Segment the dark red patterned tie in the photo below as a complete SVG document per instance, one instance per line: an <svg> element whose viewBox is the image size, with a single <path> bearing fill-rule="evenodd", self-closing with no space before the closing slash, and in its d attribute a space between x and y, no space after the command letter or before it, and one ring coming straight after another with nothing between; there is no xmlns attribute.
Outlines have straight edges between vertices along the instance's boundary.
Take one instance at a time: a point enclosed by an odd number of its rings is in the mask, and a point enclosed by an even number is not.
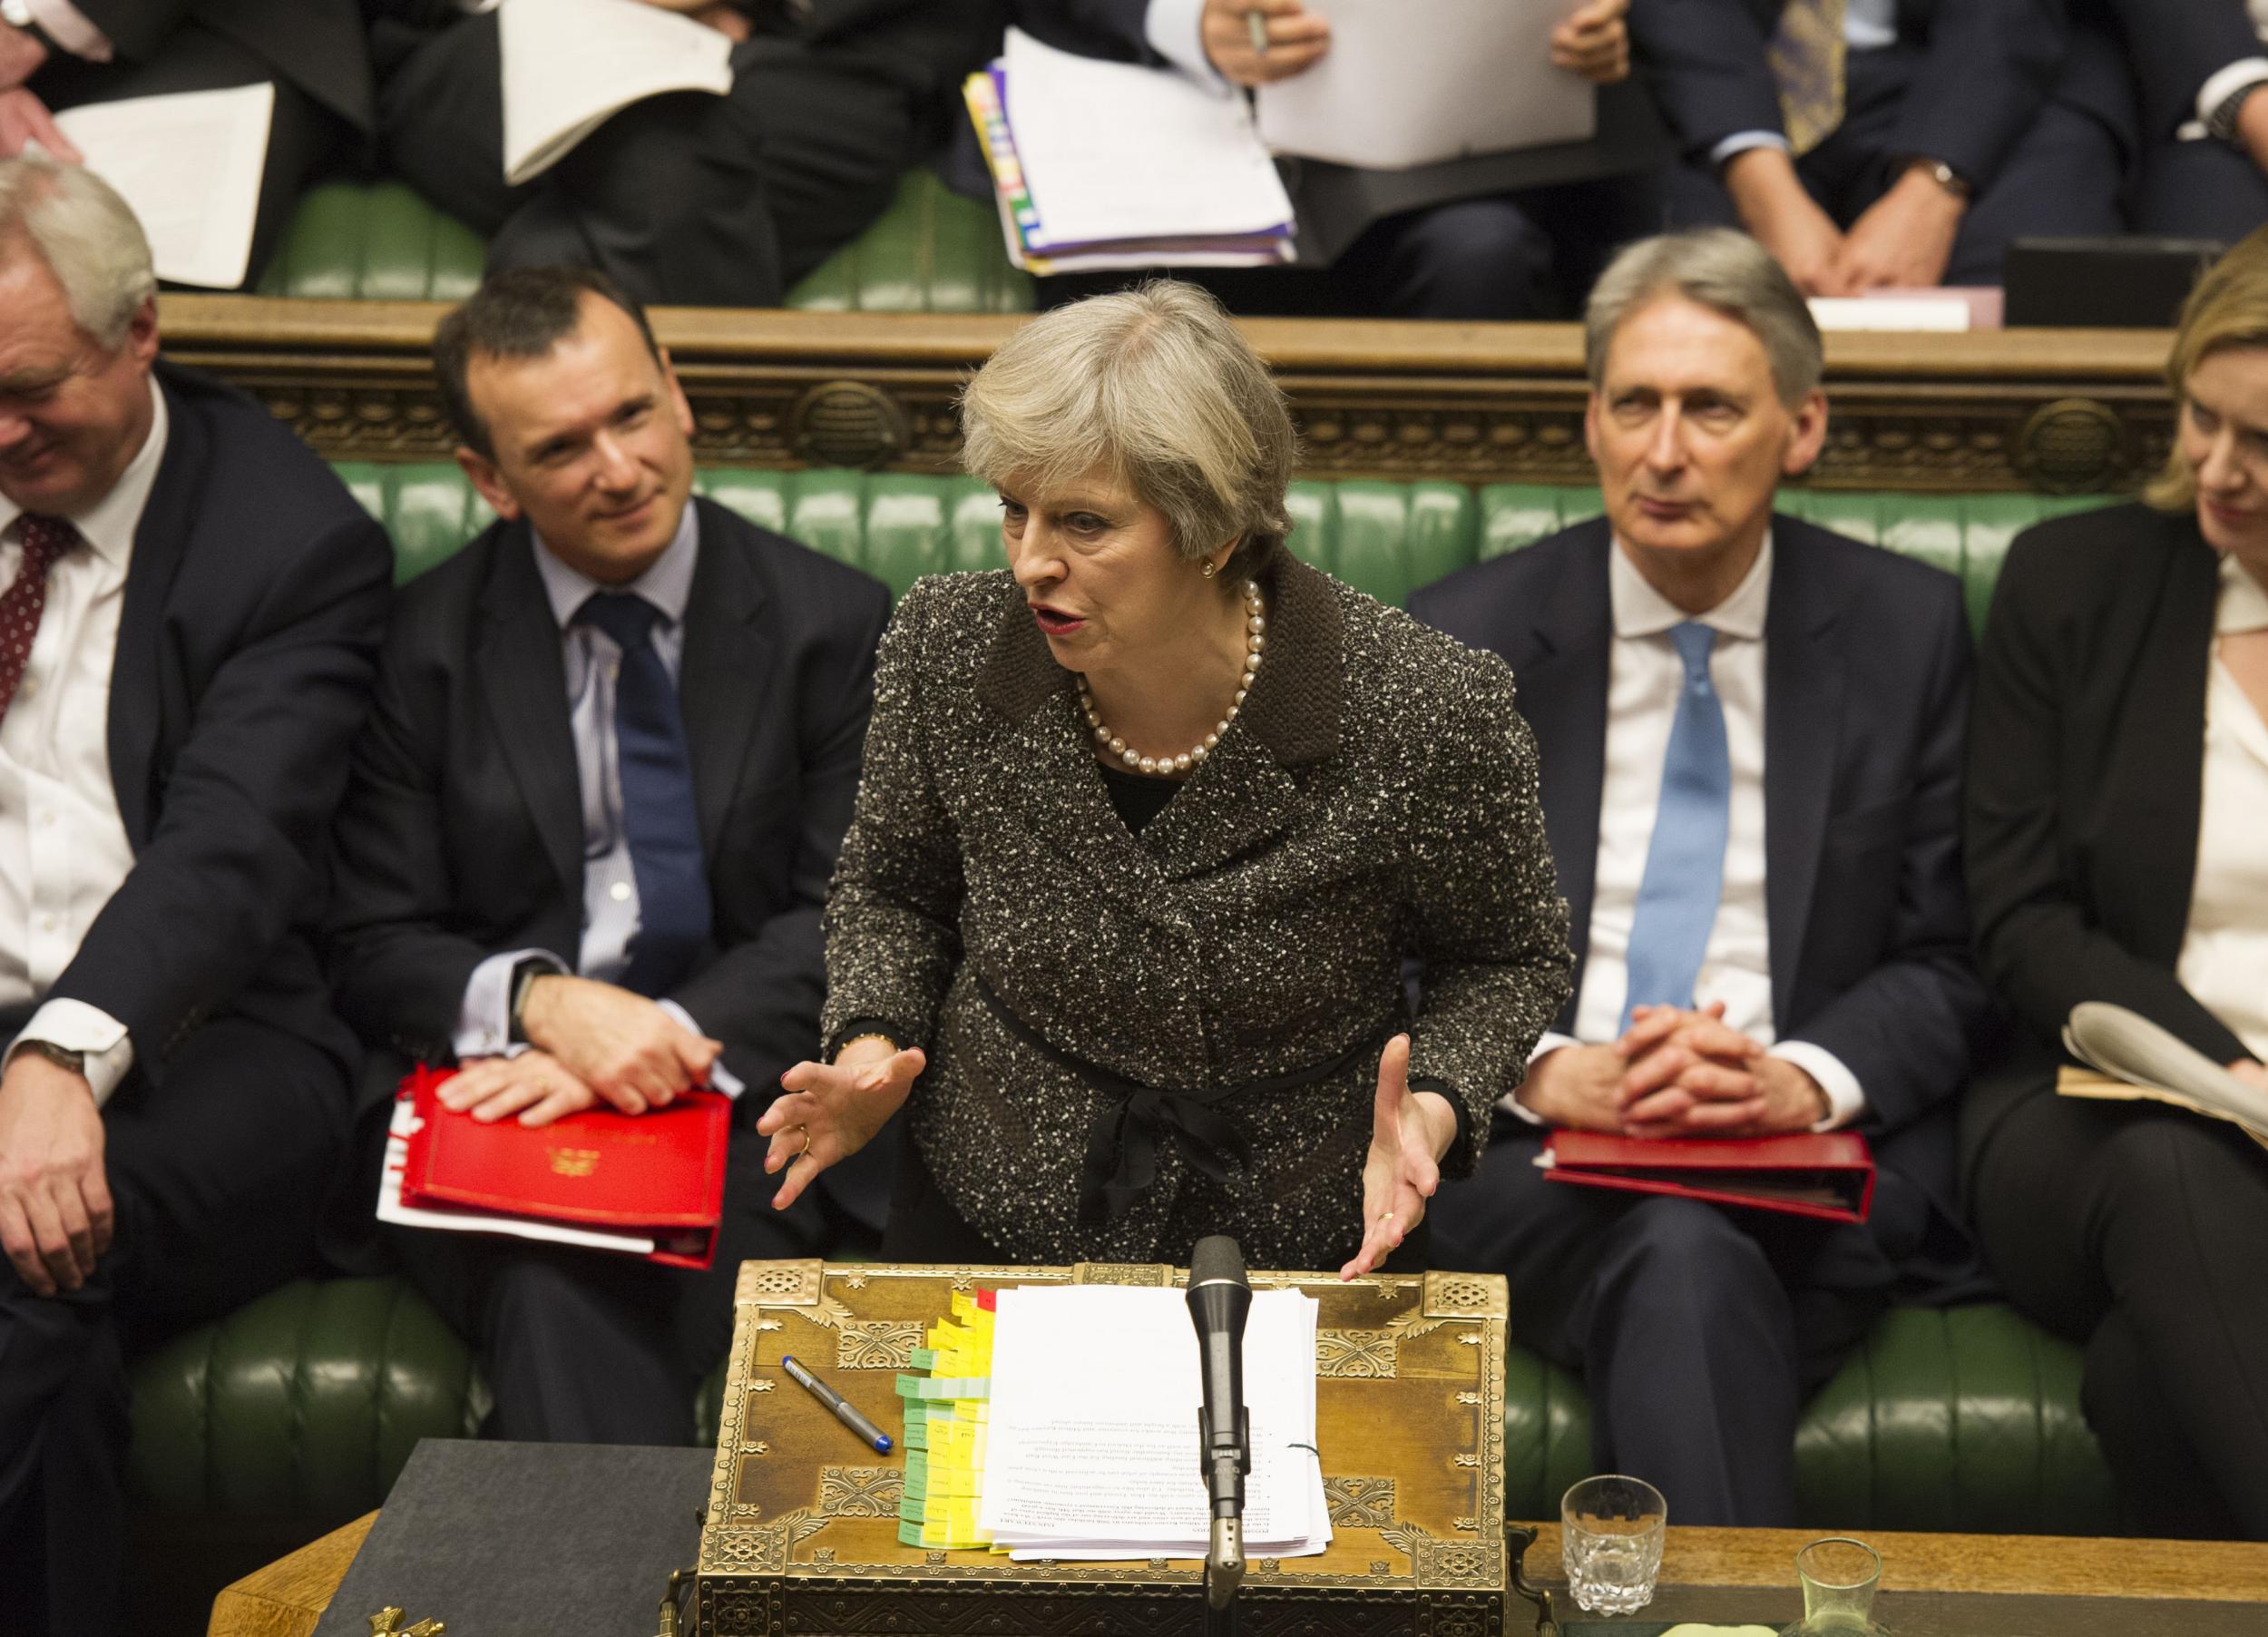
<svg viewBox="0 0 2268 1637"><path fill-rule="evenodd" d="M0 716L4 716L15 693L33 647L44 609L48 573L53 564L80 542L81 534L68 520L26 513L18 517L17 528L23 557L15 580L0 596Z"/></svg>

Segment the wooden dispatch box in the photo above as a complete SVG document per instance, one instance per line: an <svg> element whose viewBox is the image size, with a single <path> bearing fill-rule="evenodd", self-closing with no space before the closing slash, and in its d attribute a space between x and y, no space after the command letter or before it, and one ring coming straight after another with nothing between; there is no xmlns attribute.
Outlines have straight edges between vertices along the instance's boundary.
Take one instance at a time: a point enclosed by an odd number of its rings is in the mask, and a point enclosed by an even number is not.
<svg viewBox="0 0 2268 1637"><path fill-rule="evenodd" d="M1204 1623L1201 1563L1192 1560L1017 1563L988 1551L925 1551L898 1543L904 1456L896 1377L955 1292L1038 1284L1181 1285L1187 1272L1154 1264L1022 1268L842 1265L788 1260L742 1264L714 1475L694 1583L695 1622L704 1637L1198 1637ZM1240 1596L1247 1637L1500 1637L1505 1627L1506 1556L1502 1521L1502 1389L1507 1297L1501 1278L1467 1274L1374 1275L1343 1284L1331 1273L1251 1273L1255 1289L1296 1286L1319 1299L1317 1431L1334 1539L1321 1556L1251 1560ZM890 1456L875 1456L781 1368L782 1355L796 1355L898 1442Z"/></svg>

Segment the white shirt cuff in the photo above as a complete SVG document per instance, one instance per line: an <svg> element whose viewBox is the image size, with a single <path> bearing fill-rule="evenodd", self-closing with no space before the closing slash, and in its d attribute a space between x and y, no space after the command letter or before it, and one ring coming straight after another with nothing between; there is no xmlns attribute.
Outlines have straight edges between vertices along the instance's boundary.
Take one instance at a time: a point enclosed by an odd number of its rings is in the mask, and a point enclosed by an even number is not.
<svg viewBox="0 0 2268 1637"><path fill-rule="evenodd" d="M10 1045L7 1055L11 1059L27 1042L39 1041L83 1054L83 1071L98 1107L107 1103L134 1063L132 1044L124 1024L93 1005L73 999L52 999L42 1005Z"/></svg>
<svg viewBox="0 0 2268 1637"><path fill-rule="evenodd" d="M510 1012L513 973L522 961L541 960L560 975L569 975L570 967L554 955L541 949L526 949L492 956L482 961L474 969L466 985L450 1046L459 1062L477 1057L518 1054L510 1036Z"/></svg>
<svg viewBox="0 0 2268 1637"><path fill-rule="evenodd" d="M58 47L81 59L106 64L112 59L113 47L104 32L66 0L27 0L33 19Z"/></svg>
<svg viewBox="0 0 2268 1637"><path fill-rule="evenodd" d="M2198 136L2205 134L2204 127L2215 109L2231 95L2245 85L2268 79L2268 57L2254 57L2232 63L2209 77L2198 92L2195 106ZM2178 134L2186 136L2191 128L2185 125Z"/></svg>
<svg viewBox="0 0 2268 1637"><path fill-rule="evenodd" d="M1149 45L1180 70L1207 87L1225 94L1231 89L1229 82L1214 67L1204 47L1202 34L1203 0L1150 0L1145 15L1144 34Z"/></svg>
<svg viewBox="0 0 2268 1637"><path fill-rule="evenodd" d="M1829 1115L1810 1128L1816 1132L1843 1129L1864 1116L1869 1104L1855 1075L1834 1054L1819 1045L1798 1040L1782 1041L1769 1049L1768 1054L1790 1063L1808 1073L1826 1095L1830 1107Z"/></svg>
<svg viewBox="0 0 2268 1637"><path fill-rule="evenodd" d="M1775 132L1758 130L1735 133L1724 139L1711 150L1709 157L1713 166L1721 167L1741 152L1765 147L1775 148L1784 152L1791 151L1791 145L1784 135Z"/></svg>
<svg viewBox="0 0 2268 1637"><path fill-rule="evenodd" d="M1545 1056L1560 1048L1579 1044L1575 1037L1554 1031L1547 1031L1540 1038L1529 1055L1528 1064L1530 1070ZM1497 1107L1531 1125L1541 1126L1547 1123L1544 1119L1519 1101L1516 1093L1508 1093L1498 1100Z"/></svg>
<svg viewBox="0 0 2268 1637"><path fill-rule="evenodd" d="M746 1085L719 1059L710 1066L709 1087L736 1100L743 1093ZM697 1036L705 1036L705 1033L690 1015L676 1001L663 997L656 1003L660 1009L681 1026Z"/></svg>

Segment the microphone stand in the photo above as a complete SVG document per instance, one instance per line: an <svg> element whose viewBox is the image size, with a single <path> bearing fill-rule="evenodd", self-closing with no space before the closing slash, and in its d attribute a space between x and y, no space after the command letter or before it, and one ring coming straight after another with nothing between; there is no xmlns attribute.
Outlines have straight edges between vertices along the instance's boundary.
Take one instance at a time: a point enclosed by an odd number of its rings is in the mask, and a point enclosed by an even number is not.
<svg viewBox="0 0 2268 1637"><path fill-rule="evenodd" d="M1211 1523L1204 1580L1206 1593L1205 1637L1238 1637L1241 1604L1236 1594L1246 1573L1242 1524L1245 1477L1250 1467L1249 1416L1243 1401L1241 1356L1245 1321L1251 1297L1241 1252L1232 1239L1217 1235L1200 1240L1191 1253L1188 1305L1197 1331L1205 1392L1199 1416L1200 1473L1207 1485Z"/></svg>

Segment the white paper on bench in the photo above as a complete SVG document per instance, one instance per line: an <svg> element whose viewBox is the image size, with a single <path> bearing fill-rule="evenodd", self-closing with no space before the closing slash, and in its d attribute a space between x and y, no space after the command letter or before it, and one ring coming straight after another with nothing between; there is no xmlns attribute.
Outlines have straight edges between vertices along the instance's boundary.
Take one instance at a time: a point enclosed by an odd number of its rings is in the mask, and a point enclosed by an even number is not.
<svg viewBox="0 0 2268 1637"><path fill-rule="evenodd" d="M498 12L503 111L503 165L505 180L515 186L548 170L616 112L645 98L684 90L722 95L731 89L730 39L719 30L638 0L504 0Z"/></svg>
<svg viewBox="0 0 2268 1637"><path fill-rule="evenodd" d="M174 283L233 290L246 279L274 105L274 85L265 82L239 88L158 95L76 106L55 116L56 126L80 149L87 168L111 184L133 210L150 243L157 275Z"/></svg>

